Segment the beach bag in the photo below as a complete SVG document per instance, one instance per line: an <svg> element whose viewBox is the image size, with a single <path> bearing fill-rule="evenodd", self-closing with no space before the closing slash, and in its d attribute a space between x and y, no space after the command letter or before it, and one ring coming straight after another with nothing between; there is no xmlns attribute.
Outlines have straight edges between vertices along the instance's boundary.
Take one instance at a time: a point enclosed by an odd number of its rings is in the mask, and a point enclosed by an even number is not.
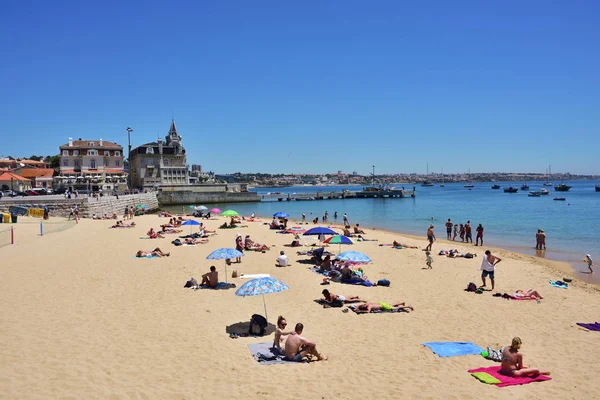
<svg viewBox="0 0 600 400"><path fill-rule="evenodd" d="M382 286L389 287L390 285L390 281L386 279L381 279L377 281L377 286Z"/></svg>
<svg viewBox="0 0 600 400"><path fill-rule="evenodd" d="M258 325L259 329L259 336L264 336L266 327L267 327L267 320L262 316L257 314L253 314L251 318L248 332L250 335L254 335L253 328Z"/></svg>
<svg viewBox="0 0 600 400"><path fill-rule="evenodd" d="M232 278L237 278L238 276L238 272L237 270L233 270L232 274Z"/></svg>
<svg viewBox="0 0 600 400"><path fill-rule="evenodd" d="M463 257L468 258L472 258L470 259L474 258L473 254L469 253L468 253Z"/></svg>
<svg viewBox="0 0 600 400"><path fill-rule="evenodd" d="M181 239L176 239L172 241L172 244L176 246L181 246L182 244L180 240Z"/></svg>
<svg viewBox="0 0 600 400"><path fill-rule="evenodd" d="M470 282L467 287L466 291L471 292L475 292L477 291L477 287L475 283L474 282Z"/></svg>

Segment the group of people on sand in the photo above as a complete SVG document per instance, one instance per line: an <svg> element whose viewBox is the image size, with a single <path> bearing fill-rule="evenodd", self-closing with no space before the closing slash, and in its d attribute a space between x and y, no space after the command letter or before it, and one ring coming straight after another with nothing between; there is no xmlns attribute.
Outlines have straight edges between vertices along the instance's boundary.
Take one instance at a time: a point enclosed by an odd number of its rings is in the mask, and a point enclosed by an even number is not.
<svg viewBox="0 0 600 400"><path fill-rule="evenodd" d="M279 316L277 320L277 327L273 344L273 348L283 354L285 359L289 361L300 362L307 360L311 361L313 360L323 361L328 357L318 352L315 341L304 338L302 335L304 328L302 323L296 323L294 330L286 330L287 322L283 316Z"/></svg>
<svg viewBox="0 0 600 400"><path fill-rule="evenodd" d="M346 282L350 281L354 282L367 281L367 277L362 268L352 269L349 263L334 259L328 254L323 259L317 266L318 267L317 271L324 274L330 279L335 281Z"/></svg>
<svg viewBox="0 0 600 400"><path fill-rule="evenodd" d="M134 221L130 222L132 223L126 224L121 220L117 221L115 221L117 222L110 227L113 228L131 228L136 226L135 222Z"/></svg>
<svg viewBox="0 0 600 400"><path fill-rule="evenodd" d="M346 296L339 294L333 294L328 289L324 289L322 293L324 297L320 300L324 303L324 308L333 307L341 307L346 304L357 303L361 303L356 307L356 312L361 313L369 313L373 311L405 311L407 312L415 310L412 306L408 305L404 302L397 302L390 304L383 302L370 302L361 298L358 296Z"/></svg>
<svg viewBox="0 0 600 400"><path fill-rule="evenodd" d="M469 220L464 224L454 224L450 218L449 218L445 224L447 235L447 240L451 240L456 241L456 237L459 236L462 242L473 243L472 238L472 228ZM436 241L436 237L434 233L434 225L431 223L427 231L427 236L428 244L425 249L427 251L431 251L433 242ZM476 239L475 246L483 246L484 228L481 223L477 225L476 232Z"/></svg>

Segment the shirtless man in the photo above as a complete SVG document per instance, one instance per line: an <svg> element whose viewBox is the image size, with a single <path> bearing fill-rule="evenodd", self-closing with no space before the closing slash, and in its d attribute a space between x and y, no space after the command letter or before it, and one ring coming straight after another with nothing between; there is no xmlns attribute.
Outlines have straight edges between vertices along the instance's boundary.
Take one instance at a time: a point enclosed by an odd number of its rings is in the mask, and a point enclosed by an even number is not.
<svg viewBox="0 0 600 400"><path fill-rule="evenodd" d="M218 273L215 266L211 266L210 268L210 272L206 273L207 274L202 275L202 281L200 285L201 286L209 286L210 288L214 288L217 286L218 282Z"/></svg>
<svg viewBox="0 0 600 400"><path fill-rule="evenodd" d="M344 303L354 303L365 302L367 301L362 299L358 296L349 296L347 297L342 295L338 295L331 293L325 288L322 292L324 297L322 300L326 303L328 303L323 306L326 308L331 307L335 305L340 307L344 305Z"/></svg>
<svg viewBox="0 0 600 400"><path fill-rule="evenodd" d="M136 257L141 258L150 256L161 257L169 257L171 253L165 253L159 248L155 248L153 251L149 252L141 250L140 250L136 253Z"/></svg>
<svg viewBox="0 0 600 400"><path fill-rule="evenodd" d="M316 348L316 343L301 336L303 331L303 323L298 323L295 327L295 335L290 335L286 341L284 353L285 353L285 358L289 361L301 362L306 356L316 356L318 361L327 360L327 357L319 353Z"/></svg>
<svg viewBox="0 0 600 400"><path fill-rule="evenodd" d="M354 233L357 234L365 234L364 230L360 229L359 228L359 224L357 223L354 228Z"/></svg>
<svg viewBox="0 0 600 400"><path fill-rule="evenodd" d="M434 230L434 226L435 225L431 224L427 231L427 238L429 242L428 246L424 249L427 251L431 251L432 249L432 245L436 238L435 239Z"/></svg>
<svg viewBox="0 0 600 400"><path fill-rule="evenodd" d="M466 236L465 238L467 243L469 243L469 239L472 244L472 228L470 222L470 220L469 219L465 225L465 232Z"/></svg>
<svg viewBox="0 0 600 400"><path fill-rule="evenodd" d="M450 240L451 240L451 237L453 224L450 218L449 218L447 222L445 224L447 232L447 239Z"/></svg>
<svg viewBox="0 0 600 400"><path fill-rule="evenodd" d="M528 377L536 378L540 375L550 375L551 372L543 371L538 370L540 369L524 367L523 362L523 357L519 350L522 343L521 339L515 336L512 340L511 346L505 348L502 354L502 361L500 373L507 376Z"/></svg>
<svg viewBox="0 0 600 400"><path fill-rule="evenodd" d="M357 307L357 313L369 313L372 311L396 311L403 310L409 312L414 310L413 306L408 305L404 302L395 303L391 305L384 302L378 303L366 303L362 304Z"/></svg>

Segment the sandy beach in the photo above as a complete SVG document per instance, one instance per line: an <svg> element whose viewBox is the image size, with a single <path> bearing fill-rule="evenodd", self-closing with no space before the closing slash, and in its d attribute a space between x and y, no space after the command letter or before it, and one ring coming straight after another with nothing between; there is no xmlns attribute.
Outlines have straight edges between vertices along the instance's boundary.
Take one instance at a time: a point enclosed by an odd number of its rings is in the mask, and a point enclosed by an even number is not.
<svg viewBox="0 0 600 400"><path fill-rule="evenodd" d="M503 259L496 269L496 291L501 293L534 287L545 297L542 301L512 301L492 296L491 292L476 294L463 291L469 282L481 283L480 266L485 248L441 240L433 244L433 269L425 271L425 239L366 228L366 238L379 240L342 246L342 250L358 250L370 256L374 262L363 267L370 280L389 279L391 287L369 287L338 284L320 285L323 277L309 270L308 257L295 255L300 248L283 247L292 241L292 235L278 234L259 221L237 229L215 229L226 219L220 218L202 222L219 233L206 244L178 248L169 243L179 235L169 235L164 239L142 239L149 227L157 228L169 219L151 215L135 218L137 227L130 229L108 229L115 221L82 220L74 228L39 237L36 220L24 218L18 225L18 243L0 248L2 263L0 270L2 315L0 322L0 399L273 399L277 398L336 399L404 398L419 399L459 399L492 398L567 399L600 398L600 384L595 376L595 356L600 350L600 333L580 329L575 323L599 321L600 293L598 287L575 280L567 290L550 287L549 281L565 278L571 267L490 247L493 253ZM265 366L252 359L247 344L272 341L274 336L230 338L228 333L256 313L263 314L262 297L237 297L234 290L192 290L182 288L190 276L198 279L214 264L225 281L225 262L205 260L213 249L232 246L237 232L271 248L267 253L247 252L241 263L229 267L227 280L241 286L246 280L230 277L233 269L246 274L267 273L289 285L290 290L265 296L270 322L274 324L278 315L284 315L291 326L300 321L305 325L304 336L317 342L317 348L330 358L324 362ZM525 364L552 371L552 381L501 388L478 382L466 370L498 364L477 355L441 358L420 344L432 341L470 341L484 348L509 345L513 336L522 338ZM323 288L345 296L356 295L375 302L405 301L416 309L409 313L355 315L315 304ZM151 250L158 246L172 256L158 259L133 259L137 250ZM438 257L441 248L478 253L474 259ZM275 260L282 248L290 258L290 267L275 268ZM420 248L399 250L378 244L390 243L395 239ZM337 253L338 245L330 245L330 250ZM185 225L181 234L190 233Z"/></svg>

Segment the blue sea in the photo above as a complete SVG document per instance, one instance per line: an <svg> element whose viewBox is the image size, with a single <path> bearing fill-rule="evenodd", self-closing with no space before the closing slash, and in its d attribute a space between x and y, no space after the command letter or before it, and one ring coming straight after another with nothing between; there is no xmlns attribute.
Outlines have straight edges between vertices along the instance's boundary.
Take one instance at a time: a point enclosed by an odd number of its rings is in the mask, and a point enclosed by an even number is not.
<svg viewBox="0 0 600 400"><path fill-rule="evenodd" d="M494 182L503 187L497 190L490 189L493 183L476 182L471 190L464 187L464 183L447 183L443 186L424 187L416 185L416 198L351 199L307 201L272 201L256 203L214 204L221 210L232 208L244 216L255 212L261 216L269 216L279 211L290 213L290 219L299 219L304 211L308 221L318 216L320 221L327 209L330 222L334 222L333 215L337 210L339 223L343 214L347 213L350 223L358 223L367 228L377 228L404 233L424 236L432 218L438 238L446 238L445 223L449 217L455 223L464 223L470 219L473 229L479 224L483 224L485 246L505 248L527 254L571 263L579 273L581 280L600 282L600 272L592 276L582 273L588 269L582 260L587 252L600 264L600 192L595 192L595 186L600 181L571 181L566 183L573 187L567 192L556 192L553 187L547 187L551 194L539 197L528 197L528 190L512 194L503 192L502 188L509 186L520 188L522 182ZM272 192L291 193L311 193L347 190L354 191L361 190L363 186L295 186L283 188L258 188L253 190L260 194ZM535 232L543 228L547 236L547 251L535 252ZM531 190L538 190L544 187L541 182L527 182ZM553 197L565 197L567 201L554 201ZM407 189L412 188L413 184L405 184ZM441 249L445 245L440 243L436 248ZM395 184L398 189L403 184ZM169 207L174 210L178 207Z"/></svg>

